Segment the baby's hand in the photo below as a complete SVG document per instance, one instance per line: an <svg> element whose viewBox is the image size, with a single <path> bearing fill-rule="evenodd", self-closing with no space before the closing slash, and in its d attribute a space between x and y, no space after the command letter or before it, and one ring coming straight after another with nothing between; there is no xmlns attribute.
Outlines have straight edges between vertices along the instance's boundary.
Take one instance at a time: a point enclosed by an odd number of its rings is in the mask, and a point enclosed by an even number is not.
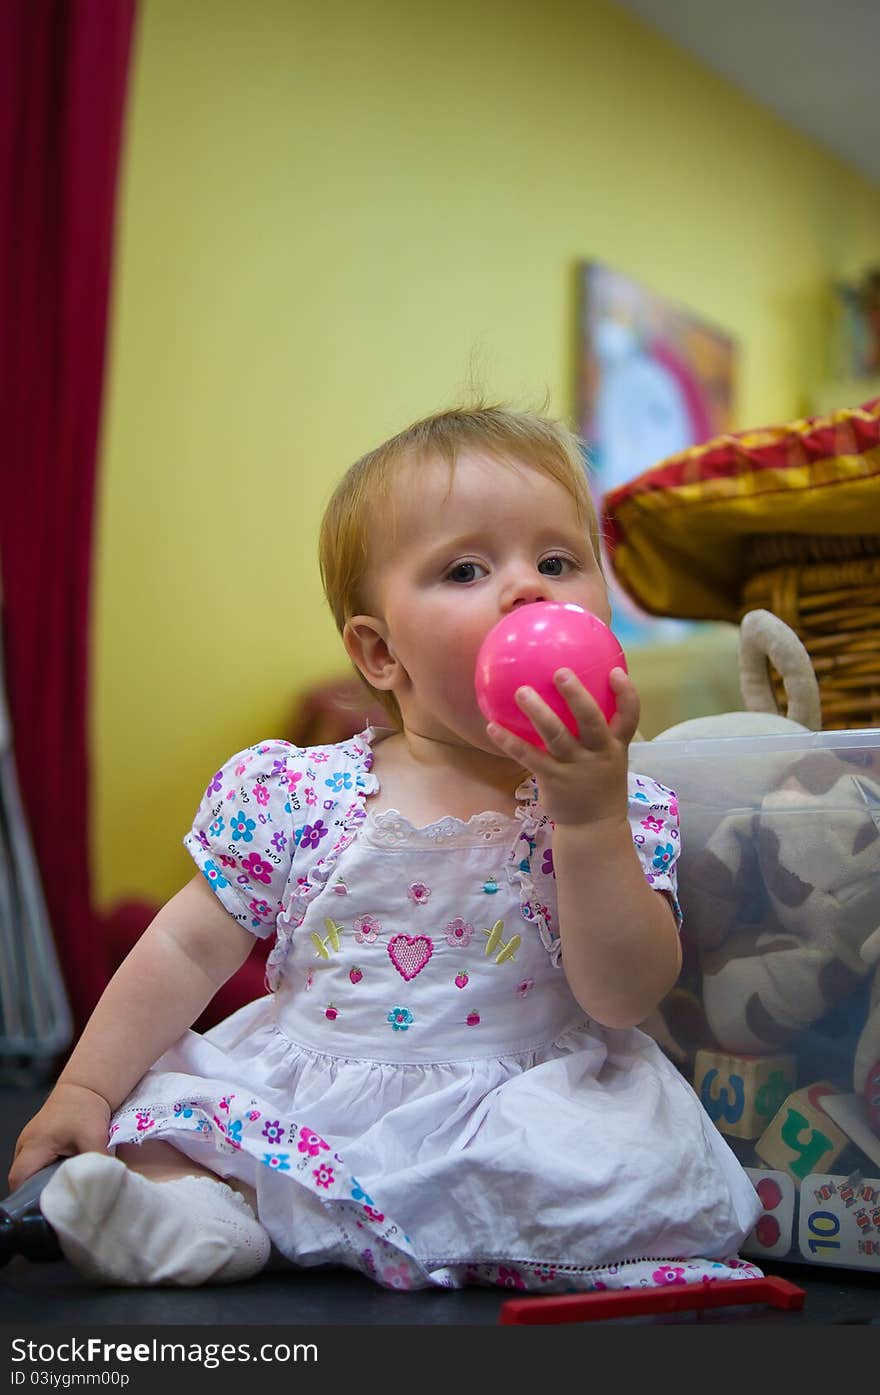
<svg viewBox="0 0 880 1395"><path fill-rule="evenodd" d="M537 777L543 807L556 825L587 825L610 819L626 819L628 750L639 723L639 699L634 685L623 668L614 668L608 678L617 703L617 710L608 722L594 700L571 670L561 669L554 674L554 685L573 713L579 730L575 737L542 698L530 687L520 688L515 695L517 704L534 726L547 749L535 747L494 722L486 726L489 737L505 754L528 769Z"/></svg>
<svg viewBox="0 0 880 1395"><path fill-rule="evenodd" d="M8 1179L10 1189L15 1190L35 1173L58 1159L92 1151L106 1153L111 1110L108 1102L89 1088L59 1082L41 1109L25 1127L19 1137Z"/></svg>

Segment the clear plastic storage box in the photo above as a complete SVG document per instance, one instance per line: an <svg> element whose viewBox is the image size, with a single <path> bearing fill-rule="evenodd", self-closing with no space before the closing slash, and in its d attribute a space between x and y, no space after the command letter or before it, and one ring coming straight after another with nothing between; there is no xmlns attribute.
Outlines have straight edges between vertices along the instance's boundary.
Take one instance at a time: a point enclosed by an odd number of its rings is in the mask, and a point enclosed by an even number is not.
<svg viewBox="0 0 880 1395"><path fill-rule="evenodd" d="M765 1209L742 1251L757 1262L782 1259L880 1271L880 729L637 743L631 747L630 768L659 780L678 794L682 835L679 891L683 914L684 967L679 982L648 1027L691 1081L707 1111L753 1179Z"/></svg>

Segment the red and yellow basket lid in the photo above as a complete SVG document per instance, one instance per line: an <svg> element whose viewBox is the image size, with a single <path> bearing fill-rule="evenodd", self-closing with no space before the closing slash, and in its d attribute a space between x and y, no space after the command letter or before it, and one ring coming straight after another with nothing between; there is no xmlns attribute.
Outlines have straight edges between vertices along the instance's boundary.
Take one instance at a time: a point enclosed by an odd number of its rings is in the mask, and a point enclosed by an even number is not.
<svg viewBox="0 0 880 1395"><path fill-rule="evenodd" d="M602 498L602 524L611 568L623 589L645 612L661 617L739 621L742 588L748 574L745 561L751 540L762 533L835 536L880 533L880 397L863 405L767 428L722 435L671 456Z"/></svg>

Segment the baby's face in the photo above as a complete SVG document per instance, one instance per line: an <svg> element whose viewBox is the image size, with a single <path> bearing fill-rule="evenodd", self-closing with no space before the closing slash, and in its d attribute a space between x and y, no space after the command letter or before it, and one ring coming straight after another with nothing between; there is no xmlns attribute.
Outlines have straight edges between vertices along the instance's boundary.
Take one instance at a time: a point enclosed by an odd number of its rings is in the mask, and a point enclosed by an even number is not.
<svg viewBox="0 0 880 1395"><path fill-rule="evenodd" d="M485 734L485 722L475 701L474 674L477 652L490 627L516 607L536 600L578 604L608 622L610 611L604 579L571 495L557 481L526 465L463 452L452 473L443 459L407 463L394 481L390 505L373 542L375 561L367 577L372 606L386 628L387 643L396 661L393 690L407 726L421 734L497 751Z"/></svg>

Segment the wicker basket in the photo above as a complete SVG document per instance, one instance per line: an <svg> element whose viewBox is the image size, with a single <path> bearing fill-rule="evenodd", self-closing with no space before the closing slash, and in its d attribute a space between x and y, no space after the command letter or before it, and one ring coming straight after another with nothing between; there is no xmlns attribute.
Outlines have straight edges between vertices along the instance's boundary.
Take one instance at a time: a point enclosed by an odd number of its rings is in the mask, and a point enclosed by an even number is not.
<svg viewBox="0 0 880 1395"><path fill-rule="evenodd" d="M760 607L774 612L797 633L809 653L817 677L822 705L822 726L824 730L880 726L880 536L807 536L780 534L753 538L746 560L747 579L742 592L742 613ZM778 675L772 675L774 690L782 711L785 707L784 689Z"/></svg>

